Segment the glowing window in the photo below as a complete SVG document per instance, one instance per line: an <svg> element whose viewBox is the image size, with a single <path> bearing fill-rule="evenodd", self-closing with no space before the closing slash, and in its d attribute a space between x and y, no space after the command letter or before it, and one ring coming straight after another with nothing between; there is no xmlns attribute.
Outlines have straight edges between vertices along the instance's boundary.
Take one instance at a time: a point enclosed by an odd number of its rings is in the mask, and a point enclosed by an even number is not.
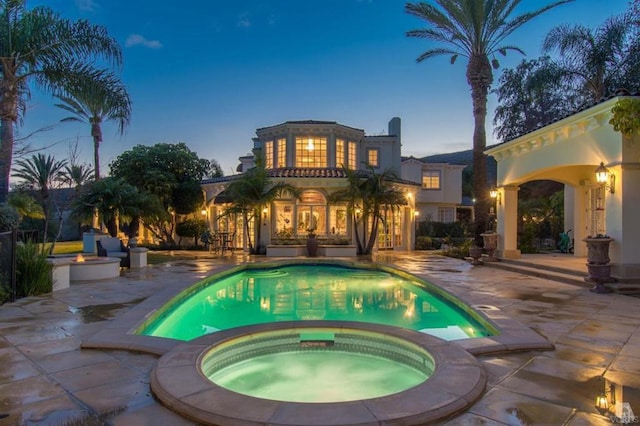
<svg viewBox="0 0 640 426"><path fill-rule="evenodd" d="M327 142L326 138L310 136L305 137L296 137L296 167L303 168L308 168L327 167Z"/></svg>
<svg viewBox="0 0 640 426"><path fill-rule="evenodd" d="M358 169L357 168L357 146L355 142L348 142L348 150L347 167L352 170Z"/></svg>
<svg viewBox="0 0 640 426"><path fill-rule="evenodd" d="M368 164L374 167L379 167L379 150L377 149L368 149L367 152L367 160Z"/></svg>
<svg viewBox="0 0 640 426"><path fill-rule="evenodd" d="M441 189L441 175L439 170L424 170L422 176L422 189Z"/></svg>
<svg viewBox="0 0 640 426"><path fill-rule="evenodd" d="M341 139L336 139L336 167L342 167L344 163L345 153L345 141Z"/></svg>
<svg viewBox="0 0 640 426"><path fill-rule="evenodd" d="M282 138L277 140L277 167L281 168L286 167L286 139Z"/></svg>
<svg viewBox="0 0 640 426"><path fill-rule="evenodd" d="M274 164L273 162L274 158L274 146L273 141L267 141L264 145L264 154L265 168L270 169L272 169Z"/></svg>

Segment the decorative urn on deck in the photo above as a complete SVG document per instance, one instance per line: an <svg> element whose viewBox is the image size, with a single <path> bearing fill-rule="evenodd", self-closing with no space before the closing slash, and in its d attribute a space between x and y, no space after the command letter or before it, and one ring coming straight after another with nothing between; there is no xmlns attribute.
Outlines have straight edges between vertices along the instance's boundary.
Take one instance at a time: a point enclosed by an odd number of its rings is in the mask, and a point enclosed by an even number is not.
<svg viewBox="0 0 640 426"><path fill-rule="evenodd" d="M611 267L609 253L609 246L611 242L615 241L614 239L605 235L600 234L594 237L590 236L582 240L587 244L587 266L589 275L585 280L597 284L590 291L597 293L608 293L612 291L603 284L615 281L610 277Z"/></svg>

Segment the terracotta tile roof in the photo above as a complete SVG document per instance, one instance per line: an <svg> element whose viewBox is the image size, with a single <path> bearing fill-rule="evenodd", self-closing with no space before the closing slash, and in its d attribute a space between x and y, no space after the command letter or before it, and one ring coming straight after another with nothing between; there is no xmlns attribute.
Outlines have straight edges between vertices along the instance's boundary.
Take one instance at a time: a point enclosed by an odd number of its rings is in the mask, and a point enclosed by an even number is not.
<svg viewBox="0 0 640 426"><path fill-rule="evenodd" d="M286 125L334 125L355 130L357 131L364 132L363 130L354 127L348 126L338 123L335 121L308 120L299 120L297 121L288 121L274 125L264 127L256 129L256 132L264 131L264 130Z"/></svg>
<svg viewBox="0 0 640 426"><path fill-rule="evenodd" d="M339 178L346 179L346 174L342 168L277 168L275 169L269 169L268 174L270 178ZM200 182L204 184L219 183L232 181L240 177L241 173L236 175L228 176L218 178L206 179ZM422 184L398 178L393 180L393 182L403 184L420 186ZM368 170L357 170L356 175L361 178L365 178L371 175Z"/></svg>

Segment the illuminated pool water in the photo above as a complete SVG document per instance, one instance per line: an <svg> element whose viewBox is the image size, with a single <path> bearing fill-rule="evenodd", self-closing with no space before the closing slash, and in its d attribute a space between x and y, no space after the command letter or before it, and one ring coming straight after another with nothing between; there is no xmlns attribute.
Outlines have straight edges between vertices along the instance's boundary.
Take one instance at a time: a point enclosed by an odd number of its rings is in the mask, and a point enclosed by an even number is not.
<svg viewBox="0 0 640 426"><path fill-rule="evenodd" d="M359 267L334 263L318 264L293 263L269 267L250 266L231 273L211 277L183 292L158 311L136 332L146 335L165 337L188 341L206 334L243 326L284 321L319 320L355 321L389 325L420 331L447 340L486 336L494 334L471 310L456 299L434 286L404 273L395 273L392 269L373 266Z"/></svg>
<svg viewBox="0 0 640 426"><path fill-rule="evenodd" d="M435 366L434 360L427 351L414 344L394 337L368 331L325 328L321 329L270 331L235 338L210 350L203 356L202 372L212 382L229 390L254 397L272 400L307 403L343 402L375 398L397 393L416 386L423 382L433 373Z"/></svg>

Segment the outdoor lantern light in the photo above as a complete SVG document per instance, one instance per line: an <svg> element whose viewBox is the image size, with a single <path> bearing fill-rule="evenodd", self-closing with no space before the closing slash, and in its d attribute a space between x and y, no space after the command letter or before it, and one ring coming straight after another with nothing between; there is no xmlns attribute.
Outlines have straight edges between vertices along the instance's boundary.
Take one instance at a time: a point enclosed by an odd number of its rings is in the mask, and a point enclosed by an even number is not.
<svg viewBox="0 0 640 426"><path fill-rule="evenodd" d="M493 187L492 188L490 191L490 197L497 200L498 205L501 205L501 194L499 190L497 188Z"/></svg>
<svg viewBox="0 0 640 426"><path fill-rule="evenodd" d="M615 405L616 401L615 400L615 385L611 384L608 388L599 393L596 397L595 408L603 415L609 411L609 405ZM610 395L610 399L608 396L606 395Z"/></svg>
<svg viewBox="0 0 640 426"><path fill-rule="evenodd" d="M264 207L262 211L263 215L263 218L266 219L267 219L268 209L267 207Z"/></svg>
<svg viewBox="0 0 640 426"><path fill-rule="evenodd" d="M602 161L599 166L595 171L596 177L596 181L602 185L603 185L605 189L609 190L611 194L615 194L615 175L609 171L608 167L605 167Z"/></svg>

